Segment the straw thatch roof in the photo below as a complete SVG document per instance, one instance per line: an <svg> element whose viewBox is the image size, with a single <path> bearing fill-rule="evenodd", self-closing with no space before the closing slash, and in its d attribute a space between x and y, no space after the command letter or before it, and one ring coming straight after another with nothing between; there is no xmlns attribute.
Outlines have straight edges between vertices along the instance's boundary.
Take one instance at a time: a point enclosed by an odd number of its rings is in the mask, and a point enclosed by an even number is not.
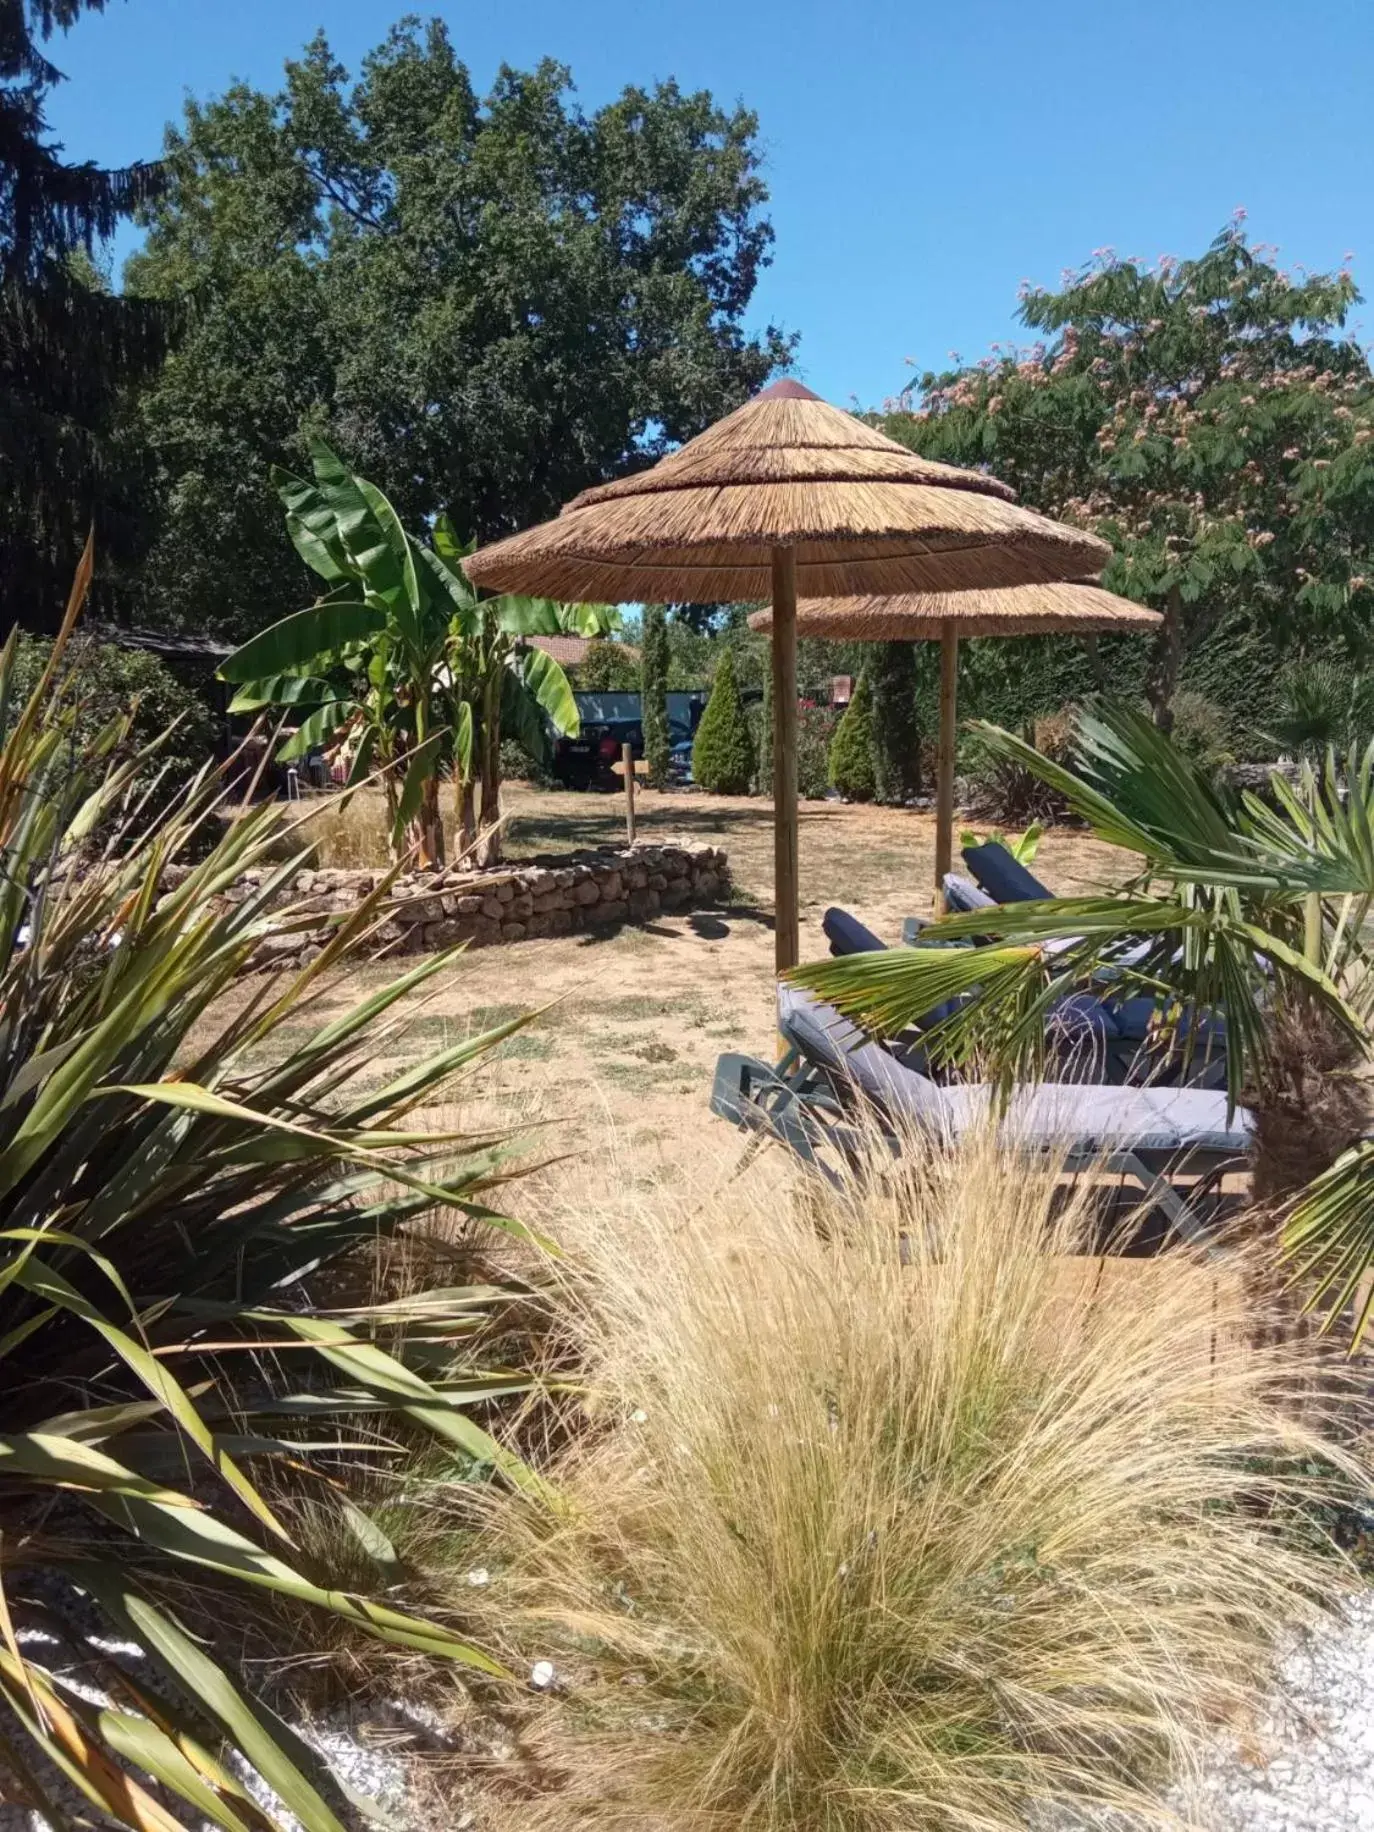
<svg viewBox="0 0 1374 1832"><path fill-rule="evenodd" d="M941 594L827 598L800 602L797 611L797 635L840 641L909 641L940 638L945 624L952 622L959 637L1073 633L1153 627L1162 621L1161 614L1087 582L1020 585L1011 588ZM772 611L765 608L750 615L750 627L764 635L772 632Z"/></svg>
<svg viewBox="0 0 1374 1832"><path fill-rule="evenodd" d="M1093 536L1014 505L1009 488L989 476L925 460L791 380L778 383L645 472L582 492L554 520L483 548L465 562L467 573L481 585L571 600L719 602L767 598L771 592L771 552L780 546L796 549L798 593L813 597L852 592L935 592L1063 579L1099 570L1110 551Z"/></svg>

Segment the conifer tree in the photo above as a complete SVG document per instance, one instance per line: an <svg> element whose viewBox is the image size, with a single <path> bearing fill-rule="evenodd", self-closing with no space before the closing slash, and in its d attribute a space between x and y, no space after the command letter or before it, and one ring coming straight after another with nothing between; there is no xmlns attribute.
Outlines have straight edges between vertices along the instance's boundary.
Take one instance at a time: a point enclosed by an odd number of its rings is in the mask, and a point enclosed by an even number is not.
<svg viewBox="0 0 1374 1832"><path fill-rule="evenodd" d="M829 781L845 799L858 802L873 801L875 792L872 697L868 673L866 668L859 676L851 701L836 729L829 751Z"/></svg>
<svg viewBox="0 0 1374 1832"><path fill-rule="evenodd" d="M916 672L914 644L900 642L885 642L874 645L868 664L872 693L872 718L874 797L880 804L901 806L920 792L920 760L916 702Z"/></svg>
<svg viewBox="0 0 1374 1832"><path fill-rule="evenodd" d="M120 221L153 196L161 168L146 163L109 171L90 163L66 164L48 134L45 99L62 75L39 48L57 30L68 30L85 10L103 10L106 0L0 0L0 401L0 624L56 622L88 526L94 519L104 557L131 543L128 510L132 479L114 454L113 420L121 389L159 362L165 345L165 312L144 302L116 298L102 283L90 256Z"/></svg>
<svg viewBox="0 0 1374 1832"><path fill-rule="evenodd" d="M712 793L748 794L754 774L754 747L736 678L733 651L724 649L716 668L711 695L697 731L693 749L693 776L697 785Z"/></svg>
<svg viewBox="0 0 1374 1832"><path fill-rule="evenodd" d="M649 784L660 790L668 785L671 773L671 739L667 708L667 685L670 656L665 607L661 605L645 605L643 615L641 646L641 716Z"/></svg>

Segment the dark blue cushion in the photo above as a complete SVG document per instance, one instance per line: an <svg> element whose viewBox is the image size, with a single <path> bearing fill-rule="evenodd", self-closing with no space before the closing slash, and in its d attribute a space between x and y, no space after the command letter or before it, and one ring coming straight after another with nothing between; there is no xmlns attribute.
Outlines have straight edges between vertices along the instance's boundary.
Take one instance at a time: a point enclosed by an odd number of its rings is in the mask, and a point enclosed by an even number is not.
<svg viewBox="0 0 1374 1832"><path fill-rule="evenodd" d="M982 887L1000 904L1050 899L1054 894L995 840L978 846L964 847L963 854L964 860Z"/></svg>
<svg viewBox="0 0 1374 1832"><path fill-rule="evenodd" d="M832 906L823 914L822 927L829 942L832 956L839 957L860 953L884 951L887 945L861 922L846 911Z"/></svg>
<svg viewBox="0 0 1374 1832"><path fill-rule="evenodd" d="M1055 1001L1047 1013L1048 1023L1061 1038L1077 1040L1090 1038L1104 1040L1118 1037L1121 1033L1113 1012L1101 1001L1086 993L1070 993Z"/></svg>

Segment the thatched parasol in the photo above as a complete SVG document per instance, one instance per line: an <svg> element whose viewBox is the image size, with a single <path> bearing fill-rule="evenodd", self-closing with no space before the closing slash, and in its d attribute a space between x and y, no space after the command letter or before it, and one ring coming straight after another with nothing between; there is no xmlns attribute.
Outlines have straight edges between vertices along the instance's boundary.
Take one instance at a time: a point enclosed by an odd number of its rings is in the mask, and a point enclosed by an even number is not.
<svg viewBox="0 0 1374 1832"><path fill-rule="evenodd" d="M1091 635L1101 631L1154 627L1161 621L1161 614L1085 582L1061 582L945 594L877 596L819 599L800 603L795 620L795 634L837 641L941 641L940 722L937 785L935 888L937 910L942 904L942 881L952 862L953 801L956 731L958 645L960 638L1057 633ZM765 608L749 617L750 627L763 634L772 634L773 612Z"/></svg>
<svg viewBox="0 0 1374 1832"><path fill-rule="evenodd" d="M1092 536L1016 506L1007 487L990 477L925 460L792 381L784 379L645 472L583 492L554 520L479 550L465 564L478 585L569 600L727 602L771 597L779 626L773 650L776 955L780 970L797 959L797 906L795 606L799 592L814 597L845 593L949 592L1073 578L1101 568L1109 550Z"/></svg>

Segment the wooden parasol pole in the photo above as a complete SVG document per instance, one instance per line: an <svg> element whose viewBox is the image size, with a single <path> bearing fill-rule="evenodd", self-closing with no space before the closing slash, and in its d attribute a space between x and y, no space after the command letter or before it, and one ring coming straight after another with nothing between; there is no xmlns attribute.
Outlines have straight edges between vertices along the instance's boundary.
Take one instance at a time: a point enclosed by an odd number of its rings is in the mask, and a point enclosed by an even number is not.
<svg viewBox="0 0 1374 1832"><path fill-rule="evenodd" d="M938 763L937 768L937 819L935 861L935 910L937 915L944 914L943 878L952 865L955 760L957 723L958 636L956 622L946 619L941 626Z"/></svg>
<svg viewBox="0 0 1374 1832"><path fill-rule="evenodd" d="M799 961L799 916L796 628L797 589L795 549L774 547L771 555L773 612L771 656L773 701L773 792L775 839L775 962L779 975Z"/></svg>

